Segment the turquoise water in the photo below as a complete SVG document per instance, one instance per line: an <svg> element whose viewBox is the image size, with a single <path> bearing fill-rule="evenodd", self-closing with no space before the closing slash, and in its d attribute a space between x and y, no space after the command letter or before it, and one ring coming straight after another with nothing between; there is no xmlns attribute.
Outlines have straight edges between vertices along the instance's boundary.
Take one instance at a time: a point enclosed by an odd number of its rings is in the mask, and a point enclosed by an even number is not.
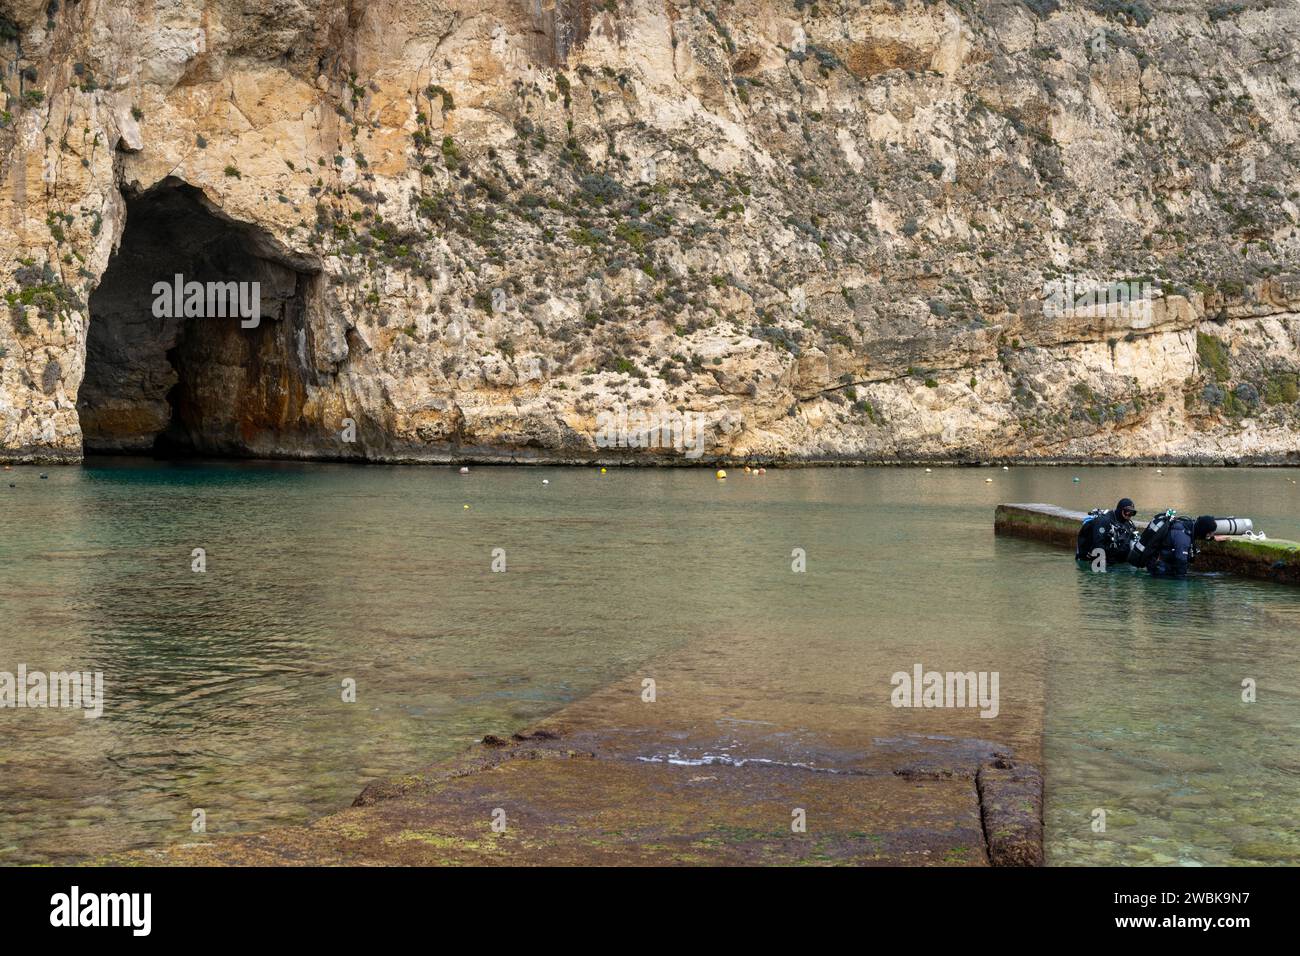
<svg viewBox="0 0 1300 956"><path fill-rule="evenodd" d="M1046 501L1081 509L1133 496L1145 515L1156 507L1251 516L1270 536L1300 539L1293 469L934 469L798 469L715 481L710 470L475 468L467 478L443 468L107 460L85 467L7 471L0 482L0 670L101 670L108 687L105 719L64 711L0 710L0 863L60 862L189 839L193 810L205 809L209 835L301 822L347 805L367 782L454 755L486 733L509 733L677 648L746 634L760 659L800 661L782 672L792 696L837 686L889 634L920 635L942 657L1042 670L1049 860L1054 863L1247 863L1300 861L1294 810L1300 802L1300 590L1209 575L1172 583L1133 574L1089 575L1057 549L991 536L992 508L998 501ZM790 575L790 549L804 546L812 574ZM1241 702L1242 679L1258 681L1258 702ZM491 573L494 548L504 548L508 574ZM206 549L207 572L191 571L192 549ZM342 702L343 681L356 681L357 703ZM1106 810L1106 832L1091 830L1094 809Z"/></svg>

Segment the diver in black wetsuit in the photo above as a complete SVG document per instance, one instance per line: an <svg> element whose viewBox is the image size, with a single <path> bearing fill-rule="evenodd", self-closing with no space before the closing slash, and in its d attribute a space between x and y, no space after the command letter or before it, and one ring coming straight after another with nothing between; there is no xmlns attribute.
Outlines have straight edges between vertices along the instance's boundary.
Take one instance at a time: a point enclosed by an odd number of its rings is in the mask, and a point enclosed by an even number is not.
<svg viewBox="0 0 1300 956"><path fill-rule="evenodd" d="M1094 561L1098 548L1105 553L1106 567L1123 563L1129 560L1131 546L1138 535L1133 520L1137 513L1133 500L1122 497L1113 511L1092 511L1084 521L1079 532L1076 545L1076 560Z"/></svg>
<svg viewBox="0 0 1300 956"><path fill-rule="evenodd" d="M1167 577L1184 577L1197 552L1196 542L1210 539L1215 533L1218 521L1212 516L1202 516L1194 519L1189 516L1173 516L1167 512L1156 516L1148 527L1150 535L1144 532L1145 541L1133 549L1132 563L1145 568L1154 576Z"/></svg>

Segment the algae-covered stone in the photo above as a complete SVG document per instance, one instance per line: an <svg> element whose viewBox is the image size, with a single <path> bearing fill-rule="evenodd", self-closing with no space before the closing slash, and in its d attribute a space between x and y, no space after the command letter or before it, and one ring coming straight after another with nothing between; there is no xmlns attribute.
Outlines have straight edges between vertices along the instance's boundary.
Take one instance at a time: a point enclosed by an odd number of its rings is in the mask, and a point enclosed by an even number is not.
<svg viewBox="0 0 1300 956"><path fill-rule="evenodd" d="M1300 847L1265 841L1234 844L1232 851L1234 856L1248 860L1274 863L1300 861Z"/></svg>

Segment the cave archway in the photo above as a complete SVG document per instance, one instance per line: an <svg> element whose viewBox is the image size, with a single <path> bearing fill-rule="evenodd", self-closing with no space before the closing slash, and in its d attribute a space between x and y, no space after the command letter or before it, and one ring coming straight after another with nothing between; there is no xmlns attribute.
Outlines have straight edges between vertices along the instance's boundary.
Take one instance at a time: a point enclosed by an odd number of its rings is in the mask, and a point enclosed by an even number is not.
<svg viewBox="0 0 1300 956"><path fill-rule="evenodd" d="M85 372L77 403L85 452L256 457L291 455L309 424L303 414L309 387L318 384L313 366L310 313L318 304L320 273L314 263L290 254L259 227L227 217L201 190L171 177L144 192L125 193L126 219L120 242L90 299ZM176 286L178 277L183 290L208 289L202 307L187 309L192 298L164 295L161 284ZM255 300L260 308L255 324L235 307L238 301L249 308Z"/></svg>

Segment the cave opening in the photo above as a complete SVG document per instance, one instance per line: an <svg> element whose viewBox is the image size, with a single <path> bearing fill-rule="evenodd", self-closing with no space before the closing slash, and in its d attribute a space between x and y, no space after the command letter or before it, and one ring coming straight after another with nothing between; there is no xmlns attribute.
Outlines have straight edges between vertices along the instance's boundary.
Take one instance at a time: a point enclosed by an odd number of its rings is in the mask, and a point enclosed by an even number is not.
<svg viewBox="0 0 1300 956"><path fill-rule="evenodd" d="M85 453L221 457L280 457L293 454L308 424L303 412L317 377L311 363L311 310L318 306L320 271L313 263L289 253L258 226L233 220L196 188L173 177L145 191L124 192L126 215L124 230L100 282L90 296L85 371L77 402Z"/></svg>

